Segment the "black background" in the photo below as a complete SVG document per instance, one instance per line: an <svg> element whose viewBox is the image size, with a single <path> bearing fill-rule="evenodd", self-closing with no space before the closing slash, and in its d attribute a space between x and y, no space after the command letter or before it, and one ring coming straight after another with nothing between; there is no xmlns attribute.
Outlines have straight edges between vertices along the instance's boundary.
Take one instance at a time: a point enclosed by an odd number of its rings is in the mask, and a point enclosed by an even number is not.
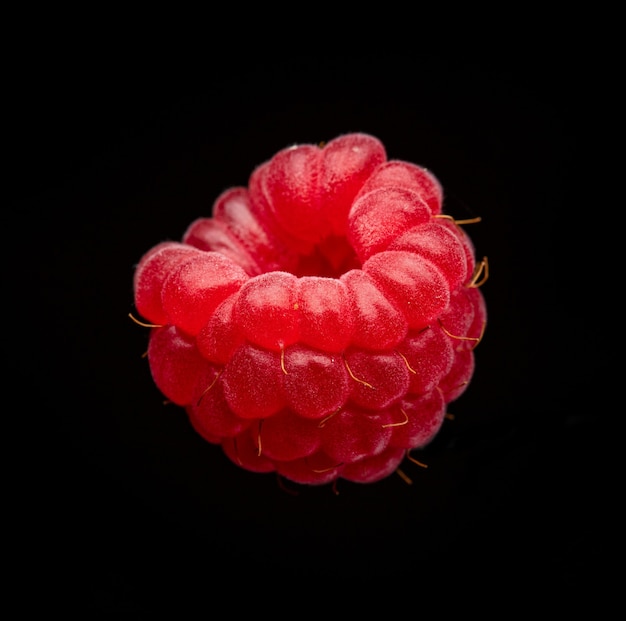
<svg viewBox="0 0 626 621"><path fill-rule="evenodd" d="M561 605L597 599L609 586L618 490L603 447L610 424L597 378L603 373L581 267L589 264L591 227L580 220L584 123L581 87L594 78L592 68L580 57L564 52L536 56L449 54L272 55L259 51L234 61L212 51L191 59L150 50L117 57L60 45L33 51L25 67L10 76L8 127L9 254L4 265L18 304L5 303L5 338L17 345L9 366L18 373L12 418L26 423L15 461L19 512L26 567L16 574L41 601L111 611L157 610L171 604L214 602L230 584L241 596L227 603L235 613L258 585L269 585L270 609L295 590L326 600L356 585L355 602L377 597L403 606L428 595L437 584L452 595L465 585L474 588L474 597L507 592L532 603L548 596ZM213 200L227 187L246 184L252 169L288 144L317 143L354 130L370 133L382 140L389 156L430 167L446 190L446 212L460 218L481 216L469 230L479 255L489 257L490 278L483 288L490 316L485 337L476 352L476 372L469 389L449 409L455 416L421 457L430 468L402 466L414 483L410 486L397 476L366 486L340 481L337 489L280 485L275 476L243 472L193 432L181 410L163 405L144 358L148 332L131 322L133 266L144 252L163 239L179 239L191 220L210 213Z"/></svg>

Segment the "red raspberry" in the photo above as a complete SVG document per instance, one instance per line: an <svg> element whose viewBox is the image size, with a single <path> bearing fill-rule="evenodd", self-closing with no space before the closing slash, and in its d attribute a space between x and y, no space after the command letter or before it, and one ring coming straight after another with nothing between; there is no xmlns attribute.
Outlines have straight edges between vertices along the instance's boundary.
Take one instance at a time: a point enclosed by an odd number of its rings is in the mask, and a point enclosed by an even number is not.
<svg viewBox="0 0 626 621"><path fill-rule="evenodd" d="M441 428L447 404L462 395L474 373L474 349L481 339L486 325L486 306L478 288L486 278L487 260L476 263L473 245L458 222L442 213L443 192L438 180L424 168L402 161L388 161L383 145L373 136L356 133L337 137L324 146L302 145L286 148L252 172L248 186L228 189L216 200L211 217L194 220L179 242L158 243L139 260L134 276L135 306L152 327L147 355L155 384L170 401L184 408L195 430L210 443L219 444L234 463L253 472L274 472L296 483L320 485L343 479L369 484L393 473L410 452L428 445Z"/></svg>

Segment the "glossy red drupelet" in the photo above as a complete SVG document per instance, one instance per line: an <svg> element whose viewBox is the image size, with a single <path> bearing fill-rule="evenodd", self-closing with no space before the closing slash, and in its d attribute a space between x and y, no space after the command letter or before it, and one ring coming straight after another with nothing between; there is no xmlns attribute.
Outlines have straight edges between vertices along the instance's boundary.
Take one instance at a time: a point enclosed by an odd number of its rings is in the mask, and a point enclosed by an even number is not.
<svg viewBox="0 0 626 621"><path fill-rule="evenodd" d="M486 323L486 307L479 286L486 278L486 259L477 264L473 245L459 222L442 213L443 190L435 177L421 166L387 159L382 142L365 133L342 134L324 146L300 145L284 149L252 172L248 186L228 189L214 203L212 216L193 221L180 242L167 241L156 245L139 260L134 277L135 306L141 317L152 325L147 358L156 385L169 400L185 409L195 430L210 443L219 444L234 463L253 472L275 472L293 482L317 485L345 479L366 484L392 474L411 450L424 447L435 437L443 422L447 404L462 395L474 373L474 349L482 337Z"/></svg>

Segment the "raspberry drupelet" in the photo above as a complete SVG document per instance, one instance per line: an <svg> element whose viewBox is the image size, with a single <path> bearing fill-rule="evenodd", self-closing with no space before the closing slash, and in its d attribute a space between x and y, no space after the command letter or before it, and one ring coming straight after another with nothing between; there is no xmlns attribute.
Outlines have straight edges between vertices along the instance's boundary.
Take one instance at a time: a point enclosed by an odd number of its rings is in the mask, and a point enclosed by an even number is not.
<svg viewBox="0 0 626 621"><path fill-rule="evenodd" d="M185 410L194 429L210 443L219 445L235 465L256 473L274 472L295 483L313 485L333 483L341 478L358 483L378 482L395 471L412 450L426 447L441 429L448 405L465 391L474 373L474 349L483 337L487 318L485 301L479 287L487 278L487 260L476 261L473 244L459 221L442 213L443 191L436 177L422 166L388 158L381 141L366 133L343 134L324 145L298 145L283 149L252 172L247 187L228 188L215 200L211 216L192 221L180 241L161 241L141 257L134 272L134 301L137 312L150 328L148 359L154 383L167 399Z"/></svg>

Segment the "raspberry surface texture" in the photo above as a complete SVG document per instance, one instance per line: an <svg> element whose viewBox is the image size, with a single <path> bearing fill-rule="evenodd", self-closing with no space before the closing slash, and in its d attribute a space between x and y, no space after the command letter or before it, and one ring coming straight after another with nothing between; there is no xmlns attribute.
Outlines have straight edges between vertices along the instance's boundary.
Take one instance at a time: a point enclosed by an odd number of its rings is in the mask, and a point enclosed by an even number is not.
<svg viewBox="0 0 626 621"><path fill-rule="evenodd" d="M478 261L463 222L443 213L443 189L430 171L410 162L388 159L383 143L366 133L349 133L321 145L303 144L283 149L251 172L247 186L227 189L214 202L210 216L193 220L179 241L161 241L139 258L133 278L135 309L150 331L147 355L154 384L168 401L184 409L194 430L211 444L220 445L226 457L239 467L258 473L275 473L295 483L310 485L332 484L340 478L359 483L374 483L394 473L413 450L424 448L435 438L445 419L448 404L462 395L474 374L474 350L484 334L487 318L485 300L479 288L486 278L487 260Z"/></svg>

